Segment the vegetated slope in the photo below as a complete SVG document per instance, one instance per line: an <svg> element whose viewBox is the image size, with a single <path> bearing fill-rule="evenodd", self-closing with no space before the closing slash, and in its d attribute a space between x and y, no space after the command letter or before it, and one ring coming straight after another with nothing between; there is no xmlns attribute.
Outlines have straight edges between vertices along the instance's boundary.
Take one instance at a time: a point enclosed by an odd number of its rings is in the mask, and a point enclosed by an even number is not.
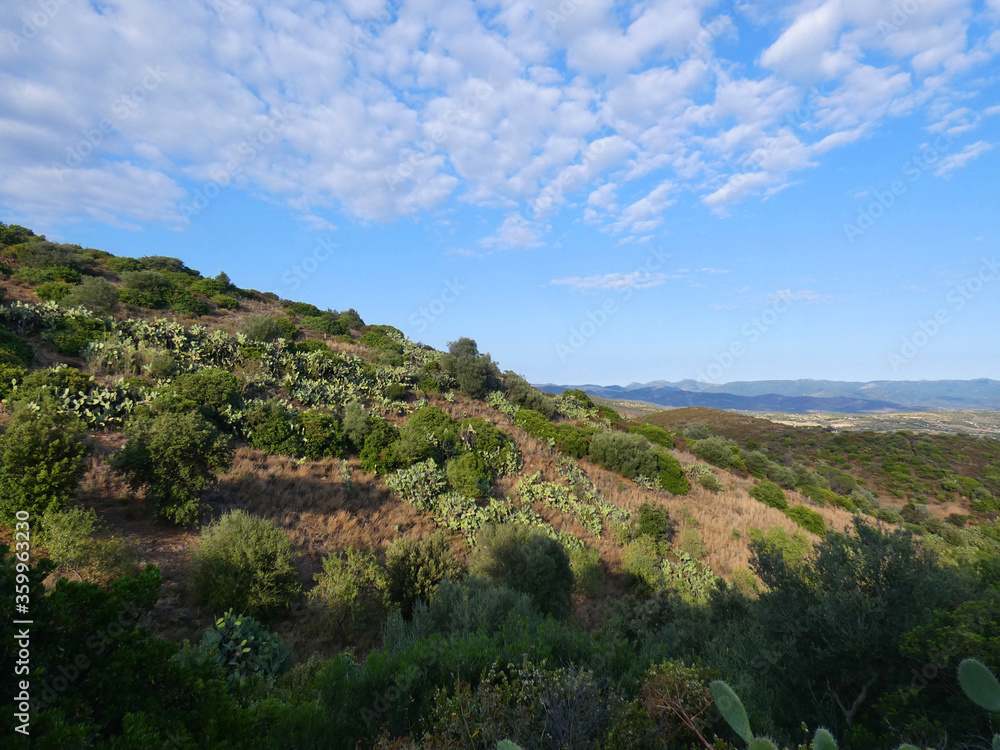
<svg viewBox="0 0 1000 750"><path fill-rule="evenodd" d="M1000 493L1000 441L973 436L920 434L904 431L885 433L866 431L834 431L828 428L793 427L750 416L701 408L663 411L646 417L647 421L670 430L683 431L694 425L705 425L712 434L736 441L744 448L765 449L770 457L786 464L798 461L826 476L838 493L848 494L859 486L902 502L930 505L942 516L954 513L987 512L995 510L991 497Z"/></svg>
<svg viewBox="0 0 1000 750"><path fill-rule="evenodd" d="M738 381L720 384L687 380L676 382L660 381L622 386L579 385L567 386L546 384L540 387L547 392L557 393L566 388L577 388L601 397L643 400L670 406L701 406L757 411L783 411L794 413L817 411L860 413L879 411L878 404L892 404L899 410L1000 410L1000 381L981 378L973 380L899 381L875 381L859 382L804 379L786 380ZM789 407L759 408L745 404L766 403L771 400ZM789 400L780 402L780 396ZM721 401L713 397L724 396Z"/></svg>
<svg viewBox="0 0 1000 750"><path fill-rule="evenodd" d="M32 664L47 676L89 661L38 707L35 730L54 746L154 746L166 737L177 747L490 748L501 738L538 736L576 712L570 726L586 728L586 746L642 747L638 739L696 741L656 697L678 688L697 717L711 704L705 685L721 673L737 678L756 728L790 738L803 720L843 729L837 707L871 669L871 642L894 672L871 701L909 690L909 662L893 649L933 610L968 595L990 629L987 594L915 554L908 539L862 525L846 536L858 510L911 527L944 562L983 560L984 581L1000 545L996 524L976 510L974 527L922 517L918 504L895 513L876 494L840 486L846 474L750 447L770 428L753 419L734 426L744 446L730 444L705 427L680 433L625 419L578 391L548 397L499 367L468 338L452 342L446 354L414 343L393 327L366 324L355 311L337 312L238 287L224 274L208 280L171 257L121 258L36 237L23 228L0 226L5 302L0 309L0 421L0 531L4 542L26 514L36 557L47 552L59 566L43 588L44 567L31 569L32 609L44 637L32 642ZM777 686L773 666L823 642L788 689ZM867 704L854 725L885 733L878 715ZM746 566L751 557L774 591L762 590ZM798 583L817 543L825 557ZM3 556L0 577L14 581L14 559ZM859 618L834 602L855 601L870 622ZM836 690L819 708L799 698ZM840 632L864 633L864 644L828 636ZM959 707L948 725L973 726ZM152 633L196 642L180 649ZM974 502L996 503L984 485ZM823 658L822 686L809 677ZM878 573L861 582L854 567ZM790 707L770 718L768 705Z"/></svg>
<svg viewBox="0 0 1000 750"><path fill-rule="evenodd" d="M906 411L909 407L894 402L853 397L788 396L771 393L751 396L722 393L690 391L667 386L655 385L646 387L629 388L585 386L581 389L592 396L607 398L627 398L669 407L692 407L697 406L744 411L780 411L790 413L828 412L847 413L866 413L892 411ZM554 393L562 392L563 386L540 386L543 391Z"/></svg>

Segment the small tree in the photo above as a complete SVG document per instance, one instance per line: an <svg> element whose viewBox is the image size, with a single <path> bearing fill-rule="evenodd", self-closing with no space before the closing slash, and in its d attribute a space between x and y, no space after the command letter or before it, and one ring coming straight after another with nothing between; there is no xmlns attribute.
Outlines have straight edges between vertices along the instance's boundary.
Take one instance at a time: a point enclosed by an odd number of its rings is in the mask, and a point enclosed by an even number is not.
<svg viewBox="0 0 1000 750"><path fill-rule="evenodd" d="M391 601L400 605L404 617L408 619L417 601L429 602L441 581L446 578L457 580L464 574L464 566L453 556L448 539L439 532L422 538L403 538L390 543L386 553L386 565L389 584L389 596Z"/></svg>
<svg viewBox="0 0 1000 750"><path fill-rule="evenodd" d="M344 556L332 555L323 559L321 573L315 575L316 586L308 593L309 601L315 605L339 627L346 632L358 626L364 627L381 620L389 603L389 581L385 571L379 564L373 552L369 550L364 552L350 547Z"/></svg>
<svg viewBox="0 0 1000 750"><path fill-rule="evenodd" d="M70 288L62 301L63 306L69 308L81 306L98 315L111 315L119 308L119 291L112 283L101 277L83 276L80 284Z"/></svg>
<svg viewBox="0 0 1000 750"><path fill-rule="evenodd" d="M13 523L17 511L27 511L34 517L49 509L59 509L76 493L84 467L85 446L83 429L76 419L59 412L51 400L45 399L40 402L20 405L16 408L12 424L0 438L0 521L9 525Z"/></svg>
<svg viewBox="0 0 1000 750"><path fill-rule="evenodd" d="M132 420L126 431L129 441L113 460L112 466L125 476L134 491L145 487L147 501L156 515L178 524L189 524L198 521L203 511L200 495L216 478L217 472L226 471L231 465L233 452L230 440L196 412L169 413Z"/></svg>
<svg viewBox="0 0 1000 750"><path fill-rule="evenodd" d="M266 519L249 514L242 510L232 510L203 529L200 542L194 551L191 573L196 600L210 613L221 613L230 608L259 617L267 617L289 608L301 589L291 557L292 545L285 533Z"/></svg>
<svg viewBox="0 0 1000 750"><path fill-rule="evenodd" d="M559 618L567 618L571 609L571 592L574 580L569 558L559 542L536 529L521 524L508 524L497 526L487 526L481 531L470 561L470 572L490 578L497 584L529 595L540 612Z"/></svg>
<svg viewBox="0 0 1000 750"><path fill-rule="evenodd" d="M462 391L474 398L483 398L489 392L497 389L501 386L500 371L487 353L480 356L475 340L465 337L449 343L449 353L441 358L441 362L448 373L457 380Z"/></svg>

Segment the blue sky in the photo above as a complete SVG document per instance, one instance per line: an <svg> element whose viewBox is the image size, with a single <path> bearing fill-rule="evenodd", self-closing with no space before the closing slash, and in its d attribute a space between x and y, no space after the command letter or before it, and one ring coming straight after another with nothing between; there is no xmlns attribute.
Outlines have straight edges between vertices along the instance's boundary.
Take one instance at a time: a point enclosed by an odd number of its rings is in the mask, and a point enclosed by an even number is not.
<svg viewBox="0 0 1000 750"><path fill-rule="evenodd" d="M801 377L859 380L1000 377L998 164L1000 0L811 0L795 3L719 3L708 0L483 2L174 0L87 3L81 0L13 1L0 7L0 220L28 225L52 238L125 255L171 255L210 275L224 269L239 285L337 309L356 308L367 321L396 325L412 338L441 348L458 336L471 336L501 364L539 382L606 384L696 378L714 382Z"/></svg>

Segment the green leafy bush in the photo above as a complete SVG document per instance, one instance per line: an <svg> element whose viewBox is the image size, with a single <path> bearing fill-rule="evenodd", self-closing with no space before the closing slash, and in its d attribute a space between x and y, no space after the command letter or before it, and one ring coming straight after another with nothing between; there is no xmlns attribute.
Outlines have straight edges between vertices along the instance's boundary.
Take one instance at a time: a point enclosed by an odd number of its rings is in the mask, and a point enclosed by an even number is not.
<svg viewBox="0 0 1000 750"><path fill-rule="evenodd" d="M210 297L210 300L217 308L230 310L239 308L239 301L234 297L227 295L217 294Z"/></svg>
<svg viewBox="0 0 1000 750"><path fill-rule="evenodd" d="M44 283L35 288L35 293L41 299L56 302L62 301L73 287L62 280L57 280Z"/></svg>
<svg viewBox="0 0 1000 750"><path fill-rule="evenodd" d="M328 314L321 314L317 316L308 316L304 317L301 324L305 328L312 330L318 331L331 336L346 335L350 333L348 326L332 315Z"/></svg>
<svg viewBox="0 0 1000 750"><path fill-rule="evenodd" d="M296 570L292 563L292 545L285 533L266 519L249 514L242 510L233 510L222 515L218 520L203 528L201 538L192 555L191 580L196 599L208 612L217 613L232 609L265 619L289 608L301 589Z"/></svg>
<svg viewBox="0 0 1000 750"><path fill-rule="evenodd" d="M170 305L170 310L175 313L197 317L210 314L211 309L206 302L189 293L180 293L173 296Z"/></svg>
<svg viewBox="0 0 1000 750"><path fill-rule="evenodd" d="M501 383L499 370L488 354L479 354L476 342L469 338L464 337L449 343L449 353L441 357L441 363L444 368L458 383L462 391L472 398L484 398L486 394L499 388Z"/></svg>
<svg viewBox="0 0 1000 750"><path fill-rule="evenodd" d="M0 400L7 399L16 384L20 383L27 373L26 369L17 364L0 362Z"/></svg>
<svg viewBox="0 0 1000 750"><path fill-rule="evenodd" d="M280 339L295 340L299 335L298 330L288 318L282 317L276 318L268 315L261 314L247 316L242 323L240 331L253 341L272 342Z"/></svg>
<svg viewBox="0 0 1000 750"><path fill-rule="evenodd" d="M302 436L296 428L296 420L294 415L286 410L275 400L254 403L245 413L245 423L250 443L253 447L271 454L295 456L300 456L303 452Z"/></svg>
<svg viewBox="0 0 1000 750"><path fill-rule="evenodd" d="M465 573L464 567L453 555L449 541L441 532L420 538L408 537L391 542L386 552L386 565L389 599L400 606L404 618L409 619L417 601L429 602L441 581L447 578L458 581Z"/></svg>
<svg viewBox="0 0 1000 750"><path fill-rule="evenodd" d="M784 510L788 508L787 500L783 490L775 483L768 481L763 481L757 483L750 491L750 495L766 505L780 510Z"/></svg>
<svg viewBox="0 0 1000 750"><path fill-rule="evenodd" d="M215 412L221 411L227 406L237 406L243 389L243 383L236 375L216 367L209 367L190 373L179 375L172 383L172 387L180 395Z"/></svg>
<svg viewBox="0 0 1000 750"><path fill-rule="evenodd" d="M607 469L633 480L638 476L659 477L659 460L646 439L637 434L614 432L600 432L591 439L589 455L592 461Z"/></svg>
<svg viewBox="0 0 1000 750"><path fill-rule="evenodd" d="M40 533L37 540L46 548L49 557L60 569L74 573L82 580L100 585L106 585L126 575L134 574L135 566L123 540L98 538L103 534L94 509L69 508L62 510L51 508L43 513L40 520Z"/></svg>
<svg viewBox="0 0 1000 750"><path fill-rule="evenodd" d="M119 273L124 286L119 295L119 301L125 304L154 309L161 309L166 307L171 303L175 287L163 274L153 270L142 270Z"/></svg>
<svg viewBox="0 0 1000 750"><path fill-rule="evenodd" d="M19 405L15 410L12 423L0 438L0 521L12 526L17 511L26 511L34 517L49 509L60 509L77 491L84 468L84 456L86 452L83 430L77 420L58 411L53 402L47 400L38 405L28 404Z"/></svg>
<svg viewBox="0 0 1000 750"><path fill-rule="evenodd" d="M386 353L397 355L402 355L403 351L403 346L399 339L403 338L402 333L396 329L390 326L372 326L370 330L363 334L359 339L359 343Z"/></svg>
<svg viewBox="0 0 1000 750"><path fill-rule="evenodd" d="M407 397L407 391L406 387L398 383L392 383L385 388L385 395L388 400L395 401L405 401Z"/></svg>
<svg viewBox="0 0 1000 750"><path fill-rule="evenodd" d="M804 505L797 505L789 508L785 511L786 515L806 530L821 536L826 533L826 525L822 515Z"/></svg>
<svg viewBox="0 0 1000 750"><path fill-rule="evenodd" d="M517 446L508 434L483 418L474 417L463 420L459 426L459 432L475 452L482 456L493 471L498 474L508 471L517 464L519 456Z"/></svg>
<svg viewBox="0 0 1000 750"><path fill-rule="evenodd" d="M62 300L62 305L67 308L83 307L96 315L111 315L119 308L119 291L111 282L101 277L85 276L78 285L72 286Z"/></svg>
<svg viewBox="0 0 1000 750"><path fill-rule="evenodd" d="M81 280L81 275L78 270L64 266L49 266L45 267L23 267L19 269L16 276L32 284L38 284L42 285L56 281L62 281L68 284L78 284Z"/></svg>
<svg viewBox="0 0 1000 750"><path fill-rule="evenodd" d="M696 528L688 527L681 532L678 548L696 560L704 556L706 549L704 544Z"/></svg>
<svg viewBox="0 0 1000 750"><path fill-rule="evenodd" d="M0 350L10 353L15 360L26 367L30 365L34 357L34 350L31 344L23 338L5 330L0 329ZM9 362L12 364L16 362Z"/></svg>
<svg viewBox="0 0 1000 750"><path fill-rule="evenodd" d="M641 435L653 444L669 449L673 448L674 444L672 435L664 429L652 424L646 423L633 423L628 426L629 431Z"/></svg>
<svg viewBox="0 0 1000 750"><path fill-rule="evenodd" d="M233 451L230 440L196 411L163 412L153 417L144 416L133 419L125 430L130 440L113 459L112 467L125 476L134 491L145 488L147 502L156 515L177 524L190 524L199 520L204 510L200 495L216 478L218 473L231 467Z"/></svg>
<svg viewBox="0 0 1000 750"><path fill-rule="evenodd" d="M269 630L257 619L247 615L236 615L231 608L217 619L214 626L205 630L197 649L198 655L206 659L216 668L226 673L229 681L238 683L253 675L275 677L287 671L291 666L292 649L278 635Z"/></svg>
<svg viewBox="0 0 1000 750"><path fill-rule="evenodd" d="M598 596L603 590L603 570L599 553L596 549L589 547L571 547L568 552L569 559L574 581L574 592L586 596Z"/></svg>
<svg viewBox="0 0 1000 750"><path fill-rule="evenodd" d="M554 425L541 413L531 409L523 408L518 411L514 421L515 424L525 430L528 434L537 439L542 440L556 440L559 435Z"/></svg>
<svg viewBox="0 0 1000 750"><path fill-rule="evenodd" d="M542 415L548 420L556 414L557 408L554 400L536 389L521 376L513 371L506 371L503 375L502 382L506 397L510 402L525 409L529 409Z"/></svg>
<svg viewBox="0 0 1000 750"><path fill-rule="evenodd" d="M497 526L487 526L480 533L470 560L470 572L489 578L497 584L529 595L539 612L559 618L567 618L571 609L570 593L573 585L573 575L567 554L559 542L534 528L518 524L506 524Z"/></svg>
<svg viewBox="0 0 1000 750"><path fill-rule="evenodd" d="M446 465L446 476L452 489L466 496L475 498L484 497L489 494L492 483L492 474L484 459L478 453L470 452L449 460Z"/></svg>
<svg viewBox="0 0 1000 750"><path fill-rule="evenodd" d="M399 439L399 431L394 425L383 419L372 419L370 430L364 438L364 445L360 453L360 463L362 470L384 475L392 472L406 464L399 453L389 450Z"/></svg>
<svg viewBox="0 0 1000 750"><path fill-rule="evenodd" d="M70 356L80 356L90 343L104 339L108 335L109 327L102 319L73 315L58 318L50 329L43 337L45 341L55 346L60 353Z"/></svg>
<svg viewBox="0 0 1000 750"><path fill-rule="evenodd" d="M358 627L366 628L381 620L389 603L389 580L385 570L380 566L373 550L361 551L350 547L343 556L333 555L324 558L322 562L322 572L315 575L316 586L308 592L308 600L337 626L345 631Z"/></svg>
<svg viewBox="0 0 1000 750"><path fill-rule="evenodd" d="M655 505L648 502L643 502L638 509L638 517L636 523L636 536L648 535L657 544L668 544L672 542L676 533L676 524L671 520L667 511L662 505Z"/></svg>
<svg viewBox="0 0 1000 750"><path fill-rule="evenodd" d="M312 459L320 459L326 457L345 457L347 453L347 440L342 424L331 414L316 410L308 410L298 415L298 420L302 433L302 449L304 457Z"/></svg>
<svg viewBox="0 0 1000 750"><path fill-rule="evenodd" d="M144 268L143 264L137 259L128 257L111 257L104 260L104 266L116 274L120 274L124 272L140 271Z"/></svg>
<svg viewBox="0 0 1000 750"><path fill-rule="evenodd" d="M676 495L686 495L690 490L690 484L678 460L668 453L661 451L655 451L658 474L658 481L660 488Z"/></svg>
<svg viewBox="0 0 1000 750"><path fill-rule="evenodd" d="M580 428L566 423L555 425L556 436L556 446L563 453L577 459L587 456L589 452L589 436L597 432L591 428Z"/></svg>

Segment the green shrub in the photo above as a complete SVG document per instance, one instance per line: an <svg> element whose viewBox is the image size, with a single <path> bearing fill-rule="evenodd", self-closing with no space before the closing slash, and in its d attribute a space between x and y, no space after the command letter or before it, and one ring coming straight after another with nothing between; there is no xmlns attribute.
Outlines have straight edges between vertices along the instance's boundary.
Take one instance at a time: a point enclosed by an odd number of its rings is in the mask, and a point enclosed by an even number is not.
<svg viewBox="0 0 1000 750"><path fill-rule="evenodd" d="M780 510L784 510L788 508L787 500L783 491L780 486L769 481L763 481L757 483L750 491L750 495L766 505Z"/></svg>
<svg viewBox="0 0 1000 750"><path fill-rule="evenodd" d="M286 410L275 400L254 403L246 412L245 421L250 443L253 447L271 454L294 456L301 456L303 452L302 436L296 428L295 416Z"/></svg>
<svg viewBox="0 0 1000 750"><path fill-rule="evenodd" d="M595 435L591 441L589 455L594 462L607 469L630 479L642 476L653 478L659 475L659 463L658 458L645 438L637 434L614 432L602 432Z"/></svg>
<svg viewBox="0 0 1000 750"><path fill-rule="evenodd" d="M81 275L79 271L65 266L50 266L46 267L21 267L17 272L18 277L32 284L42 285L56 281L60 281L70 284L78 284L81 280Z"/></svg>
<svg viewBox="0 0 1000 750"><path fill-rule="evenodd" d="M518 464L518 452L517 445L508 434L489 421L478 417L464 419L459 426L459 430L475 452L482 456L493 471L498 474L509 471Z"/></svg>
<svg viewBox="0 0 1000 750"><path fill-rule="evenodd" d="M641 435L653 444L669 449L674 447L673 437L669 432L655 425L647 423L633 423L628 426L629 431Z"/></svg>
<svg viewBox="0 0 1000 750"><path fill-rule="evenodd" d="M210 300L217 308L230 310L239 308L239 303L237 299L228 295L217 294L210 297Z"/></svg>
<svg viewBox="0 0 1000 750"><path fill-rule="evenodd" d="M50 329L44 334L43 339L57 348L60 353L70 356L80 356L88 345L93 342L102 340L107 336L109 329L108 325L101 319L73 315L58 318Z"/></svg>
<svg viewBox="0 0 1000 750"><path fill-rule="evenodd" d="M475 498L484 497L489 494L492 483L491 471L483 458L478 453L470 452L449 460L446 465L446 474L450 486L456 491L466 496Z"/></svg>
<svg viewBox="0 0 1000 750"><path fill-rule="evenodd" d="M591 597L599 595L604 590L603 581L603 570L599 553L596 549L589 547L571 547L568 552L574 583L574 591L579 594Z"/></svg>
<svg viewBox="0 0 1000 750"><path fill-rule="evenodd" d="M217 619L214 626L205 630L196 650L198 655L207 660L217 669L226 673L228 681L240 683L251 676L275 677L287 671L291 666L292 649L278 635L269 630L257 619L247 615L236 615L231 608Z"/></svg>
<svg viewBox="0 0 1000 750"><path fill-rule="evenodd" d="M386 550L386 565L389 599L400 606L404 618L410 619L415 604L419 601L429 602L441 581L447 578L458 581L464 574L464 567L452 554L450 543L441 532L420 538L409 537L393 541Z"/></svg>
<svg viewBox="0 0 1000 750"><path fill-rule="evenodd" d="M318 331L331 336L346 335L350 332L348 326L330 314L321 314L317 316L310 316L304 317L301 324L305 328L312 330Z"/></svg>
<svg viewBox="0 0 1000 750"><path fill-rule="evenodd" d="M672 522L666 509L660 505L645 502L640 505L638 512L638 517L636 523L636 536L647 535L658 544L668 544L672 542L676 532L676 525Z"/></svg>
<svg viewBox="0 0 1000 750"><path fill-rule="evenodd" d="M619 422L623 419L620 414L611 406L604 404L597 404L596 408L602 417L612 422Z"/></svg>
<svg viewBox="0 0 1000 750"><path fill-rule="evenodd" d="M885 523L894 524L899 524L903 522L903 518L898 508L891 505L885 505L880 508L877 513L877 518Z"/></svg>
<svg viewBox="0 0 1000 750"><path fill-rule="evenodd" d="M203 295L207 297L212 298L219 296L229 296L229 299L234 299L230 296L234 293L236 289L231 282L227 274L221 272L214 278L202 278L192 282L188 288L190 292Z"/></svg>
<svg viewBox="0 0 1000 750"><path fill-rule="evenodd" d="M364 444L360 454L360 463L362 470L383 475L391 473L404 465L399 454L389 449L399 440L399 430L386 420L373 418L370 429L364 439Z"/></svg>
<svg viewBox="0 0 1000 750"><path fill-rule="evenodd" d="M351 308L346 311L337 315L337 319L351 330L357 330L364 327L365 323L357 311Z"/></svg>
<svg viewBox="0 0 1000 750"><path fill-rule="evenodd" d="M388 400L395 401L405 401L407 397L407 391L406 387L398 383L393 383L385 388L385 395Z"/></svg>
<svg viewBox="0 0 1000 750"><path fill-rule="evenodd" d="M458 383L463 392L473 398L484 398L487 393L499 389L501 382L499 370L488 354L479 354L475 340L464 337L449 343L449 353L441 357L441 363L444 368Z"/></svg>
<svg viewBox="0 0 1000 750"><path fill-rule="evenodd" d="M826 525L822 515L804 505L797 505L789 508L785 511L786 515L806 530L821 536L826 533Z"/></svg>
<svg viewBox="0 0 1000 750"><path fill-rule="evenodd" d="M319 459L326 457L345 457L347 453L347 439L341 424L333 415L317 410L308 410L298 415L298 422L302 431L302 438L303 454L306 458Z"/></svg>
<svg viewBox="0 0 1000 750"><path fill-rule="evenodd" d="M238 405L243 388L243 383L238 377L231 373L215 367L210 367L191 373L180 374L172 383L172 387L180 395L216 412L223 410L227 405L232 406Z"/></svg>
<svg viewBox="0 0 1000 750"><path fill-rule="evenodd" d="M233 452L230 440L195 411L167 412L151 417L134 418L125 429L130 440L113 459L112 467L125 476L134 491L145 488L147 502L155 515L178 524L190 524L199 520L204 509L200 496L208 486L216 480L217 473L228 470L231 465Z"/></svg>
<svg viewBox="0 0 1000 750"><path fill-rule="evenodd" d="M26 511L37 518L48 509L60 509L77 491L84 468L84 457L86 450L82 428L75 418L59 412L51 400L44 400L36 409L28 404L18 406L15 410L12 423L0 437L0 521L12 526L17 511Z"/></svg>
<svg viewBox="0 0 1000 750"><path fill-rule="evenodd" d="M690 485L678 460L668 453L661 451L656 451L656 455L659 487L675 495L686 495L690 490Z"/></svg>
<svg viewBox="0 0 1000 750"><path fill-rule="evenodd" d="M100 585L105 585L135 572L135 566L122 539L98 539L101 529L94 509L71 508L60 510L51 508L42 513L38 541L46 548L48 556L59 568L73 572L82 580Z"/></svg>
<svg viewBox="0 0 1000 750"><path fill-rule="evenodd" d="M26 369L18 364L4 362L0 362L0 400L7 399L13 389L15 384L20 384L27 373Z"/></svg>
<svg viewBox="0 0 1000 750"><path fill-rule="evenodd" d="M30 365L34 357L34 350L31 344L23 338L5 330L0 329L0 350L8 352L26 367Z"/></svg>
<svg viewBox="0 0 1000 750"><path fill-rule="evenodd" d="M705 425L699 424L692 424L685 429L683 433L686 439L698 441L710 438L712 437L711 433Z"/></svg>
<svg viewBox="0 0 1000 750"><path fill-rule="evenodd" d="M359 343L374 349L387 353L395 355L402 355L403 351L402 343L397 339L402 338L402 333L396 329L390 326L373 326L370 330L363 334L359 339Z"/></svg>
<svg viewBox="0 0 1000 750"><path fill-rule="evenodd" d="M181 293L174 296L170 304L170 310L175 313L197 317L210 314L211 309L206 302L188 293Z"/></svg>
<svg viewBox="0 0 1000 750"><path fill-rule="evenodd" d="M301 316L319 316L324 315L322 311L313 304L301 302L293 302L286 307L287 314Z"/></svg>
<svg viewBox="0 0 1000 750"><path fill-rule="evenodd" d="M503 373L502 382L506 398L512 403L525 409L529 409L542 415L548 420L556 414L557 409L555 400L531 386L523 377L512 371L507 371Z"/></svg>
<svg viewBox="0 0 1000 750"><path fill-rule="evenodd" d="M734 460L736 456L733 451L731 443L721 438L710 437L705 439L694 441L691 445L691 452L702 460L721 468L729 468L734 466Z"/></svg>
<svg viewBox="0 0 1000 750"><path fill-rule="evenodd" d="M380 566L373 550L361 551L350 547L343 557L336 555L325 557L322 562L322 572L315 575L316 586L308 592L308 600L342 630L347 631L355 627L366 627L381 620L389 603L389 580L385 570Z"/></svg>
<svg viewBox="0 0 1000 750"><path fill-rule="evenodd" d="M282 339L293 340L299 336L298 331L288 318L275 318L268 315L260 314L247 316L242 323L240 331L251 340L266 342L272 342Z"/></svg>
<svg viewBox="0 0 1000 750"><path fill-rule="evenodd" d="M650 536L643 534L624 545L622 552L622 569L630 577L633 588L641 595L647 596L663 588L664 584L664 578L661 566L662 558L658 543Z"/></svg>
<svg viewBox="0 0 1000 750"><path fill-rule="evenodd" d="M698 478L698 484L705 489L713 493L717 493L722 491L724 487L720 480L713 474L706 474Z"/></svg>
<svg viewBox="0 0 1000 750"><path fill-rule="evenodd" d="M571 609L570 593L573 585L573 575L567 554L560 543L536 529L518 524L507 524L496 526L487 526L480 532L470 560L470 572L490 578L497 584L529 595L539 612L558 618L567 618Z"/></svg>
<svg viewBox="0 0 1000 750"><path fill-rule="evenodd" d="M587 456L589 452L589 435L595 432L591 429L579 428L569 424L560 424L555 426L556 434L556 446L563 453L577 459Z"/></svg>
<svg viewBox="0 0 1000 750"><path fill-rule="evenodd" d="M172 300L175 287L163 274L152 270L140 270L142 271L123 272L119 274L124 286L118 295L121 303L153 309L161 309L167 307Z"/></svg>
<svg viewBox="0 0 1000 750"><path fill-rule="evenodd" d="M194 596L207 612L217 613L232 609L259 617L267 618L289 608L301 589L296 570L292 563L292 545L285 533L266 519L249 514L242 510L233 510L222 515L218 520L203 528L200 541L193 551L191 573Z"/></svg>
<svg viewBox="0 0 1000 750"><path fill-rule="evenodd" d="M101 277L85 276L78 285L72 286L62 300L62 305L67 308L83 307L96 315L111 315L119 308L119 291L111 282Z"/></svg>
<svg viewBox="0 0 1000 750"><path fill-rule="evenodd" d="M343 424L345 432L348 438L358 452L363 448L366 436L373 430L375 422L358 400L352 400L345 405L343 415Z"/></svg>
<svg viewBox="0 0 1000 750"><path fill-rule="evenodd" d="M514 420L515 424L523 429L530 435L539 440L557 440L558 433L555 427L542 413L526 408L522 408L517 414Z"/></svg>
<svg viewBox="0 0 1000 750"><path fill-rule="evenodd" d="M72 287L64 281L58 280L44 283L35 288L35 293L40 299L57 302L62 301L67 295Z"/></svg>
<svg viewBox="0 0 1000 750"><path fill-rule="evenodd" d="M58 365L52 368L33 371L24 376L17 391L12 395L12 401L19 402L39 402L60 397L64 391L68 391L70 395L87 394L93 390L95 383L93 377L86 374L77 369L63 365Z"/></svg>
<svg viewBox="0 0 1000 750"><path fill-rule="evenodd" d="M104 266L116 274L120 274L124 272L139 271L144 269L144 265L135 258L125 257L111 257L104 260Z"/></svg>
<svg viewBox="0 0 1000 750"><path fill-rule="evenodd" d="M704 556L706 549L696 528L691 527L687 527L681 533L678 546L681 551L686 553L696 560Z"/></svg>

